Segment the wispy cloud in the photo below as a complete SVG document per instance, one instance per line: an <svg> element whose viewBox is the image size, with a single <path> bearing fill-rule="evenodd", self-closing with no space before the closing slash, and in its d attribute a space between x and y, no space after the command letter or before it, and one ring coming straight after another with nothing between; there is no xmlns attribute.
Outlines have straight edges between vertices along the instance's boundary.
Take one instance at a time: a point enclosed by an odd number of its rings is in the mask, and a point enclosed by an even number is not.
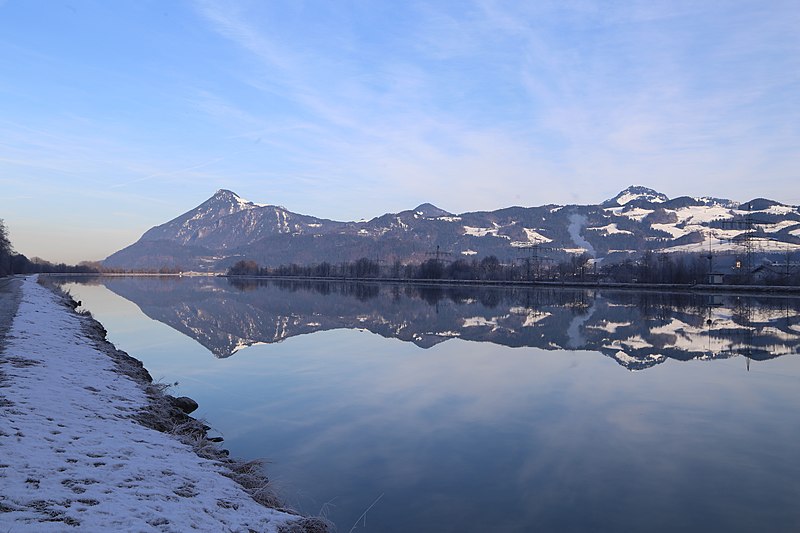
<svg viewBox="0 0 800 533"><path fill-rule="evenodd" d="M619 176L633 174L632 179L667 189L669 193L698 192L703 187L730 194L742 187L735 180L744 164L751 175L757 175L751 162L768 159L773 148L795 143L798 137L784 126L798 118L798 107L785 100L784 87L798 87L800 49L796 32L789 31L786 19L756 3L743 3L732 9L728 6L689 3L675 4L643 3L594 11L539 3L535 18L521 11L529 7L481 1L488 25L518 41L526 59L520 62L520 76L533 102L543 109L541 125L564 140L564 158L573 170L569 175L610 181L617 188ZM800 10L791 7L789 19L796 21ZM749 68L761 71L761 75L748 75ZM760 65L753 60L756 56L768 60ZM777 96L774 108L764 103ZM553 31L566 33L566 40ZM778 172L786 177L787 167Z"/></svg>
<svg viewBox="0 0 800 533"><path fill-rule="evenodd" d="M337 73L319 64L332 60L319 49L320 57L309 61L300 59L290 51L283 52L277 61L275 50L281 49L238 13L216 4L203 3L201 11L214 30L263 62L264 73L259 77L250 72L243 77L266 98L280 85L284 92L280 95L298 106L305 125L298 138L307 152L317 152L309 166L317 176L327 172L331 182L340 172L348 181L343 196L354 186L353 179L369 179L375 185L374 196L393 197L398 191L402 200L416 199L437 189L442 196L453 193L453 185L458 179L476 184L490 175L495 189L502 181L510 190L501 198L518 198L522 177L532 173L531 163L514 170L510 168L511 161L522 162L531 151L524 139L515 139L511 132L499 130L495 124L473 124L460 115L466 109L460 104L442 111L437 100L446 99L435 72L408 59L401 61L388 60L366 65L344 61L340 56L336 61ZM242 129L251 128L260 121L238 111L239 107L228 102L223 105L201 106L205 111L219 116L221 109L228 127L237 121ZM470 203L465 197L452 200L460 208L478 207L474 195ZM476 175L480 167L483 176Z"/></svg>

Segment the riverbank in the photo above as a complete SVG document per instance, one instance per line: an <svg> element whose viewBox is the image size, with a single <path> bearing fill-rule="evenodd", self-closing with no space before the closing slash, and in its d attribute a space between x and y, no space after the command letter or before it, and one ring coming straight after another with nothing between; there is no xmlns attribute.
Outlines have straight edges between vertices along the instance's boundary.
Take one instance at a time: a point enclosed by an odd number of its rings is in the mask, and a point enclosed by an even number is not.
<svg viewBox="0 0 800 533"><path fill-rule="evenodd" d="M92 531L247 531L276 532L326 531L320 520L306 519L280 507L280 501L272 494L258 464L235 461L206 437L207 427L185 414L178 403L153 382L141 363L105 341L105 329L88 315L74 313L75 303L29 278L19 281L18 306L0 353L0 490L0 530L18 532L81 530Z"/></svg>

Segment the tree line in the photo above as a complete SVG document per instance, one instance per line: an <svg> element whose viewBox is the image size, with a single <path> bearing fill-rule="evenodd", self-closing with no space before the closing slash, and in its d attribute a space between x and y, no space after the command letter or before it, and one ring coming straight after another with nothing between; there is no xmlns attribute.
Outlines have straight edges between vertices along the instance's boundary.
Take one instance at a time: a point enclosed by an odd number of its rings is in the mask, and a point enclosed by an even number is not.
<svg viewBox="0 0 800 533"><path fill-rule="evenodd" d="M24 255L15 251L9 237L4 221L0 218L0 276L5 276L15 274L50 273L95 273L99 271L88 264L74 265L68 265L64 263L54 263L38 258L34 258L30 259Z"/></svg>
<svg viewBox="0 0 800 533"><path fill-rule="evenodd" d="M479 259L460 259L448 262L432 258L420 263L403 264L399 260L387 266L376 260L364 257L355 261L336 264L325 262L312 265L291 264L274 267L263 267L251 260L241 260L228 269L227 275L232 276L362 279L453 280L522 282L526 281L643 283L650 284L678 284L682 285L708 283L710 264L706 255L698 254L658 254L648 251L638 258L614 263L598 263L586 254L573 255L558 262L531 259L515 263L505 263L492 255ZM759 281L764 284L789 285L800 285L800 272L787 269L785 273L781 272L760 277ZM732 275L725 281L732 283L747 283L753 281L751 277L739 277Z"/></svg>
<svg viewBox="0 0 800 533"><path fill-rule="evenodd" d="M387 266L376 260L364 257L354 261L335 264L324 262L312 265L291 264L274 267L261 267L253 260L241 260L228 269L227 276L257 276L365 279L442 279L506 281L514 279L515 273L511 267L502 264L496 256L489 256L479 261L458 260L448 263L435 259L430 259L418 264L414 263L405 264L399 261Z"/></svg>

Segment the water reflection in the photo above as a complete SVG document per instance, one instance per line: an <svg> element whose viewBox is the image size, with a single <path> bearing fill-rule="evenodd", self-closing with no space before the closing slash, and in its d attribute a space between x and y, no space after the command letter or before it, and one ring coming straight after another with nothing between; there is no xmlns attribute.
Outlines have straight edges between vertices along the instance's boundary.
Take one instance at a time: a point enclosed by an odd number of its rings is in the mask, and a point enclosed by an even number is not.
<svg viewBox="0 0 800 533"><path fill-rule="evenodd" d="M759 361L797 352L800 339L800 299L787 298L647 292L563 289L396 285L369 283L203 278L110 277L93 279L87 283L101 283L115 293L137 304L145 314L198 341L216 356L224 359L253 344L276 343L295 336L335 329L360 329L428 348L454 338L515 347L535 347L547 350L588 350L602 353L630 370L644 370L670 359L682 360L727 358L738 355Z"/></svg>

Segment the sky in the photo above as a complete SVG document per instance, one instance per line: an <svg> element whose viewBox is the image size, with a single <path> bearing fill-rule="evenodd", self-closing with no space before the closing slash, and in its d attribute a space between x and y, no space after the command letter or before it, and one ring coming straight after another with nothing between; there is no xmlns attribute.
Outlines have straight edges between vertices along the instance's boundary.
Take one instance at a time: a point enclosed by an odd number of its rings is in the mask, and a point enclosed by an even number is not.
<svg viewBox="0 0 800 533"><path fill-rule="evenodd" d="M742 201L761 196L800 205L800 1L518 1L480 0L437 1L259 0L248 1L118 0L0 0L0 212L18 252L55 261L98 260L135 241L144 231L188 211L223 187L255 202L281 205L295 212L339 220L367 219L429 202L454 213L512 206L601 202L633 183L647 186L671 196L717 196Z"/></svg>

